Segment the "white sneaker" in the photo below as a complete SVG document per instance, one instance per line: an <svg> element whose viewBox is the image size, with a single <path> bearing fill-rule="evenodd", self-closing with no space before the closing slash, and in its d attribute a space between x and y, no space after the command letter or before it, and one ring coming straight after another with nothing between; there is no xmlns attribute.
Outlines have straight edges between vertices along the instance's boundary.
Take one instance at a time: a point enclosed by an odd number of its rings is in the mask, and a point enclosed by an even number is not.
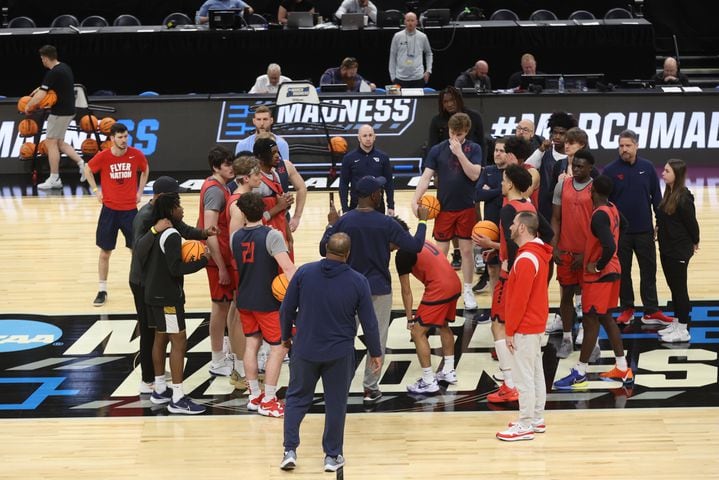
<svg viewBox="0 0 719 480"><path fill-rule="evenodd" d="M691 340L691 336L686 328L681 328L677 327L676 329L669 333L665 335L663 333L660 337L660 341L668 343L677 343L688 342Z"/></svg>
<svg viewBox="0 0 719 480"><path fill-rule="evenodd" d="M476 310L478 307L478 305L475 298L474 293L470 287L465 287L463 292L464 310Z"/></svg>
<svg viewBox="0 0 719 480"><path fill-rule="evenodd" d="M209 370L209 374L216 376L230 376L234 368L234 362L229 356L225 356L221 361L217 362L211 362Z"/></svg>
<svg viewBox="0 0 719 480"><path fill-rule="evenodd" d="M77 166L79 166L80 180L81 183L86 181L85 168L85 162L83 161Z"/></svg>
<svg viewBox="0 0 719 480"><path fill-rule="evenodd" d="M451 384L456 384L458 380L457 378L456 371L453 369L448 372L440 371L436 373L435 377L436 381L444 381Z"/></svg>
<svg viewBox="0 0 719 480"><path fill-rule="evenodd" d="M659 336L664 336L669 334L677 330L679 325L678 320L677 322L673 322L664 328L660 330L657 332Z"/></svg>
<svg viewBox="0 0 719 480"><path fill-rule="evenodd" d="M561 317L559 314L555 314L548 322L546 326L545 333L552 333L559 332L563 331L563 325Z"/></svg>
<svg viewBox="0 0 719 480"><path fill-rule="evenodd" d="M515 423L506 430L496 433L496 438L503 441L515 441L530 440L534 439L534 428L531 426L527 428L523 427L519 423Z"/></svg>
<svg viewBox="0 0 719 480"><path fill-rule="evenodd" d="M63 187L62 182L58 177L58 179L54 181L49 178L44 182L39 184L38 183L37 187L39 190L62 189Z"/></svg>
<svg viewBox="0 0 719 480"><path fill-rule="evenodd" d="M584 329L582 324L581 323L578 329L577 334L575 341L576 346L577 345L581 345L583 341L584 337Z"/></svg>
<svg viewBox="0 0 719 480"><path fill-rule="evenodd" d="M141 381L138 388L138 393L141 394L151 394L154 390L154 384L152 383L147 383L143 381Z"/></svg>
<svg viewBox="0 0 719 480"><path fill-rule="evenodd" d="M439 387L435 378L430 383L426 383L421 377L415 383L407 386L407 391L411 393L416 393L420 394L425 393L433 393L438 391Z"/></svg>

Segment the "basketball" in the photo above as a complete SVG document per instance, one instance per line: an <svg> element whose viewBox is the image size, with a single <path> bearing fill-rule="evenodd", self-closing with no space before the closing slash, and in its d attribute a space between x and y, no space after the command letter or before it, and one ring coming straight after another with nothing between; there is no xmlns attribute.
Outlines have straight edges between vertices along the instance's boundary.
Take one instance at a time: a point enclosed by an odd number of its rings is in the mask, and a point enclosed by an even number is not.
<svg viewBox="0 0 719 480"><path fill-rule="evenodd" d="M183 262L186 263L192 262L200 259L200 258L205 251L205 245L201 241L197 240L187 240L182 244L181 251L181 257Z"/></svg>
<svg viewBox="0 0 719 480"><path fill-rule="evenodd" d="M110 140L106 140L101 143L100 148L102 150L107 150L111 148L112 146L112 141Z"/></svg>
<svg viewBox="0 0 719 480"><path fill-rule="evenodd" d="M47 141L43 140L39 143L38 148L38 153L41 155L47 155L48 151L47 150L46 142Z"/></svg>
<svg viewBox="0 0 719 480"><path fill-rule="evenodd" d="M22 96L18 101L17 107L19 112L24 114L27 106L32 97L30 96Z"/></svg>
<svg viewBox="0 0 719 480"><path fill-rule="evenodd" d="M284 299L287 289L289 283L284 273L281 273L273 279L271 287L273 296L280 302Z"/></svg>
<svg viewBox="0 0 719 480"><path fill-rule="evenodd" d="M426 207L429 211L429 219L433 219L437 217L441 209L439 201L436 197L431 195L425 194L420 198L419 205Z"/></svg>
<svg viewBox="0 0 719 480"><path fill-rule="evenodd" d="M18 126L19 135L22 137L30 137L36 135L38 132L38 126L36 122L32 119L27 118L21 121Z"/></svg>
<svg viewBox="0 0 719 480"><path fill-rule="evenodd" d="M93 115L84 115L80 121L80 127L83 131L88 133L92 133L96 131L98 127L98 119Z"/></svg>
<svg viewBox="0 0 719 480"><path fill-rule="evenodd" d="M36 146L35 144L31 142L27 142L22 145L20 149L20 158L23 159L31 159L33 156L35 152Z"/></svg>
<svg viewBox="0 0 719 480"><path fill-rule="evenodd" d="M81 147L81 153L88 155L93 155L98 152L99 148L97 141L93 139L89 138L82 142Z"/></svg>
<svg viewBox="0 0 719 480"><path fill-rule="evenodd" d="M348 150L348 146L347 142L343 137L337 136L333 136L330 140L331 151L334 153L345 154Z"/></svg>
<svg viewBox="0 0 719 480"><path fill-rule="evenodd" d="M99 129L101 133L105 135L109 135L112 125L116 123L115 119L111 117L105 117L100 120L99 125Z"/></svg>
<svg viewBox="0 0 719 480"><path fill-rule="evenodd" d="M493 222L488 220L484 220L476 223L473 229L473 234L481 235L486 237L493 241L498 241L500 237L499 227Z"/></svg>
<svg viewBox="0 0 719 480"><path fill-rule="evenodd" d="M44 109L49 108L50 108L55 105L57 101L57 96L54 90L48 90L47 94L45 96L41 101L40 103L40 107Z"/></svg>

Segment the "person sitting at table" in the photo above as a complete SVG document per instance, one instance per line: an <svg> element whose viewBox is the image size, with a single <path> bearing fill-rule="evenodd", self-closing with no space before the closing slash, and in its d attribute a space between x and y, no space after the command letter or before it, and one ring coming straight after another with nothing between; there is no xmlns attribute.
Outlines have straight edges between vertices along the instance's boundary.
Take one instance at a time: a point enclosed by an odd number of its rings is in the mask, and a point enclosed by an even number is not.
<svg viewBox="0 0 719 480"><path fill-rule="evenodd" d="M372 23L376 23L377 15L377 7L369 0L343 0L339 7L335 13L335 17L340 21L343 14L348 13L363 13L369 17L369 19Z"/></svg>
<svg viewBox="0 0 719 480"><path fill-rule="evenodd" d="M288 16L288 12L306 12L315 13L315 4L310 0L281 0L278 8L277 19L280 24L287 24Z"/></svg>
<svg viewBox="0 0 719 480"><path fill-rule="evenodd" d="M348 57L344 59L339 67L330 68L325 71L320 80L320 85L331 84L347 84L347 92L354 92L367 91L367 86L371 92L377 88L375 84L367 81L357 73L358 69L358 63L356 59L352 57ZM364 83L366 87L362 87Z"/></svg>
<svg viewBox="0 0 719 480"><path fill-rule="evenodd" d="M689 86L689 80L687 76L679 71L678 62L672 57L667 57L664 62L663 67L663 71L655 74L652 80L658 85L676 85Z"/></svg>
<svg viewBox="0 0 719 480"><path fill-rule="evenodd" d="M518 89L521 85L522 75L532 75L543 74L543 72L539 72L536 68L537 64L534 56L528 52L521 56L521 70L512 74L509 78L507 86L508 89Z"/></svg>
<svg viewBox="0 0 719 480"><path fill-rule="evenodd" d="M281 68L277 63L272 63L268 65L266 74L258 76L255 83L249 91L250 94L273 94L277 93L278 86L282 83L290 81L292 80L288 77L281 75Z"/></svg>
<svg viewBox="0 0 719 480"><path fill-rule="evenodd" d="M206 24L209 20L209 10L241 9L246 13L251 14L254 12L253 8L242 0L207 0L200 8L198 14L198 24Z"/></svg>
<svg viewBox="0 0 719 480"><path fill-rule="evenodd" d="M454 83L454 86L459 89L464 88L474 88L480 91L491 91L491 80L488 75L489 67L487 62L483 60L478 60L474 66L463 72L458 76Z"/></svg>

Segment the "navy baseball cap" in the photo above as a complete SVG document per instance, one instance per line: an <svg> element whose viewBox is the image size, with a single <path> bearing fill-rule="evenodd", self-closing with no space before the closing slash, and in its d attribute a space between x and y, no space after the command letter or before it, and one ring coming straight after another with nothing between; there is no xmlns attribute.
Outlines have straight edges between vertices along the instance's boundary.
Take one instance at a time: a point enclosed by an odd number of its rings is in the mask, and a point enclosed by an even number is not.
<svg viewBox="0 0 719 480"><path fill-rule="evenodd" d="M366 197L379 190L386 184L386 179L383 177L365 176L360 179L357 183L355 189L360 197Z"/></svg>
<svg viewBox="0 0 719 480"><path fill-rule="evenodd" d="M162 176L153 182L153 194L173 193L177 193L180 191L179 182L175 179L171 177L167 176Z"/></svg>

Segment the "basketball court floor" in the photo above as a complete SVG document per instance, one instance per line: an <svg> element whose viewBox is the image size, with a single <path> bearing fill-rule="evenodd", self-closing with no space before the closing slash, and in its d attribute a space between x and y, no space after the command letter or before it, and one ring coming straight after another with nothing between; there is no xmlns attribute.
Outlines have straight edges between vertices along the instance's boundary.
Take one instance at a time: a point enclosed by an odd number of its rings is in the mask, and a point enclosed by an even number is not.
<svg viewBox="0 0 719 480"><path fill-rule="evenodd" d="M246 478L331 478L322 469L323 402L320 387L301 432L298 469L289 474L278 469L282 453L282 421L247 412L246 397L224 379L209 376L208 297L206 278L202 272L186 277L188 340L185 391L208 407L207 414L192 418L170 415L136 393L139 381L138 340L132 297L128 287L129 251L119 247L110 259L109 301L101 308L91 306L97 289L97 252L93 238L100 204L81 187L72 184L61 191L27 197L24 191L2 186L0 248L4 270L0 284L0 408L0 478L217 478L240 475ZM597 374L612 367L612 354L604 335L601 339L602 357L591 369L588 389L561 393L550 388L553 381L565 375L578 359L578 350L565 360L555 358L560 336L546 336L544 364L548 392L547 431L530 442L504 444L493 436L516 416L517 404L488 404L485 396L498 388L498 365L491 357L492 340L489 325L476 325L460 312L452 328L456 339L458 384L431 396L411 396L405 390L421 373L405 324L396 279L393 317L381 386L384 396L377 406L367 411L362 404L361 372L356 375L351 389L345 441L345 478L424 478L441 475L456 478L478 478L487 475L514 478L719 478L719 361L719 307L717 291L717 195L714 185L694 188L702 236L701 249L690 265L689 289L693 300L691 344L661 344L654 330L636 321L622 332L628 360L637 377L633 385L600 381ZM311 192L295 242L297 264L318 260L318 242L326 223L327 193ZM411 192L397 192L397 213L415 227L409 207ZM186 223L196 220L198 194L182 194ZM656 274L661 306L670 296L660 269ZM359 373L363 369L366 351L361 334L356 342ZM557 307L558 289L552 281L550 304ZM489 306L489 294L477 295L480 308ZM288 368L284 365L279 385L287 385ZM429 340L438 355L439 338L433 335ZM442 357L433 355L434 367ZM415 281L415 297L421 293Z"/></svg>

